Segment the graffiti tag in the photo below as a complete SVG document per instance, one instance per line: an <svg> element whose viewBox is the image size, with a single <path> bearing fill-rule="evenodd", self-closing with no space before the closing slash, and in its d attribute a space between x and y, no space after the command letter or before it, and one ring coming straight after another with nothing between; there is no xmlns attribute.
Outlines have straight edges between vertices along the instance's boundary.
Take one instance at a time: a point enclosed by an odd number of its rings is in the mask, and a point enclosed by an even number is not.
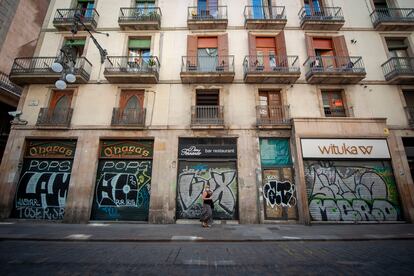
<svg viewBox="0 0 414 276"><path fill-rule="evenodd" d="M276 206L283 207L292 207L296 205L296 199L294 196L295 189L295 185L287 181L280 182L275 180L274 181L270 181L265 184L263 188L263 195L266 201L266 204L273 208Z"/></svg>

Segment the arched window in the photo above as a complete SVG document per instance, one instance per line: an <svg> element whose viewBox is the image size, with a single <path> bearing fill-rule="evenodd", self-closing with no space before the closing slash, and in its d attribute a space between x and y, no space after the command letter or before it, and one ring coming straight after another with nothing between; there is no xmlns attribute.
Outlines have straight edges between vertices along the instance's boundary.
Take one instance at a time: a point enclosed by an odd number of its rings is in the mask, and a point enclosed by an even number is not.
<svg viewBox="0 0 414 276"><path fill-rule="evenodd" d="M136 95L134 95L130 97L127 102L125 108L127 110L139 110L141 107L139 103L139 101Z"/></svg>

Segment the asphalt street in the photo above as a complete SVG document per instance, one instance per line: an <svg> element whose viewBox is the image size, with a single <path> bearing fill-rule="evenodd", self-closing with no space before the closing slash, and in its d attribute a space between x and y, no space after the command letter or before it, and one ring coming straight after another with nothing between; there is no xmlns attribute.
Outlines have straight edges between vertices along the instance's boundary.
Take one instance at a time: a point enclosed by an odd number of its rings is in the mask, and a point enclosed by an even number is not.
<svg viewBox="0 0 414 276"><path fill-rule="evenodd" d="M404 275L414 275L414 240L362 241L320 241L244 242L140 242L42 241L24 241L2 240L0 244L0 266L2 275L110 275L114 274L121 275L132 273L136 275L297 275Z"/></svg>

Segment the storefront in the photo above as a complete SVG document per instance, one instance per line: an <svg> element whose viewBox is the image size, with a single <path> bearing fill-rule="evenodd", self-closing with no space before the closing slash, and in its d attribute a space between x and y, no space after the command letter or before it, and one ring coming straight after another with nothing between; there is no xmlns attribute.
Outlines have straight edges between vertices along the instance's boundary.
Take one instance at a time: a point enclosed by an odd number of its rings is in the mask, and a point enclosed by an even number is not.
<svg viewBox="0 0 414 276"><path fill-rule="evenodd" d="M92 208L91 220L148 221L152 167L153 145L153 140L102 140L100 144L100 157L98 165L97 177Z"/></svg>
<svg viewBox="0 0 414 276"><path fill-rule="evenodd" d="M180 138L178 156L179 160L177 186L177 208L176 215L177 219L197 219L201 217L202 203L202 193L205 185L209 184L213 192L214 209L213 214L213 219L234 220L238 220L238 191L237 156L237 140L233 138Z"/></svg>
<svg viewBox="0 0 414 276"><path fill-rule="evenodd" d="M28 219L62 220L64 216L66 201L76 146L76 141L72 140L27 140L22 169L17 188L13 209L11 216L15 218Z"/></svg>
<svg viewBox="0 0 414 276"><path fill-rule="evenodd" d="M260 138L260 151L262 174L262 180L263 206L264 220L296 220L298 216L297 210L296 187L294 179L289 139L269 138Z"/></svg>
<svg viewBox="0 0 414 276"><path fill-rule="evenodd" d="M302 155L304 160L305 178L311 221L398 221L403 219L402 209L392 167L390 153L386 139L301 139Z"/></svg>

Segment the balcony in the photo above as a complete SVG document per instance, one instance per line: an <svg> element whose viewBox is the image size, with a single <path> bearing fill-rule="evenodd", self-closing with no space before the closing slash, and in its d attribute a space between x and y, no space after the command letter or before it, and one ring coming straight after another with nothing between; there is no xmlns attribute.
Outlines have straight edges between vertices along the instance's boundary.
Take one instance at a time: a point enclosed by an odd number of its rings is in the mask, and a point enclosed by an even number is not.
<svg viewBox="0 0 414 276"><path fill-rule="evenodd" d="M363 62L362 57L348 57L326 56L311 56L304 62L307 82L311 84L355 84L365 78L366 74L365 68Z"/></svg>
<svg viewBox="0 0 414 276"><path fill-rule="evenodd" d="M300 76L300 72L299 61L298 56L246 56L243 63L244 69L244 81L247 83L263 83L286 84L290 84L295 82Z"/></svg>
<svg viewBox="0 0 414 276"><path fill-rule="evenodd" d="M354 117L353 108L346 108L342 106L343 107L334 107L336 108L328 107L324 107L324 113L325 117Z"/></svg>
<svg viewBox="0 0 414 276"><path fill-rule="evenodd" d="M4 92L13 97L15 97L19 98L22 94L22 91L24 89L19 86L10 81L9 76L2 72L0 72L0 92Z"/></svg>
<svg viewBox="0 0 414 276"><path fill-rule="evenodd" d="M191 128L224 128L223 106L191 106Z"/></svg>
<svg viewBox="0 0 414 276"><path fill-rule="evenodd" d="M265 129L270 128L282 128L291 127L291 123L289 111L289 106L287 105L272 106L264 105L256 106L256 115L257 127Z"/></svg>
<svg viewBox="0 0 414 276"><path fill-rule="evenodd" d="M88 29L96 30L99 17L99 13L94 9L58 9L55 14L53 21L54 27L60 31L70 31L74 22L76 17L79 17L84 24ZM78 25L78 30L82 30L84 29L82 25Z"/></svg>
<svg viewBox="0 0 414 276"><path fill-rule="evenodd" d="M105 66L104 75L107 80L111 83L148 83L153 84L158 83L159 79L159 70L160 64L158 58L155 56L135 57L121 56L109 56L105 62Z"/></svg>
<svg viewBox="0 0 414 276"><path fill-rule="evenodd" d="M191 30L214 29L226 29L228 24L227 6L216 6L218 7L204 9L197 7L188 7L187 22L188 28Z"/></svg>
<svg viewBox="0 0 414 276"><path fill-rule="evenodd" d="M317 11L306 8L302 8L299 13L300 23L302 30L334 30L336 31L341 29L345 22L345 21L341 7L322 7Z"/></svg>
<svg viewBox="0 0 414 276"><path fill-rule="evenodd" d="M134 8L121 8L119 16L118 21L119 26L124 30L159 30L161 27L161 18L162 16L161 9L157 7L138 7Z"/></svg>
<svg viewBox="0 0 414 276"><path fill-rule="evenodd" d="M194 56L183 56L182 59L182 66L180 75L183 83L232 83L235 75L234 68L234 56L202 56L198 57Z"/></svg>
<svg viewBox="0 0 414 276"><path fill-rule="evenodd" d="M401 9L395 8L383 8L381 9L376 9L372 12L370 16L375 30L380 31L414 31L414 9L410 8Z"/></svg>
<svg viewBox="0 0 414 276"><path fill-rule="evenodd" d="M69 128L70 126L71 121L73 112L73 108L63 109L62 109L41 108L39 114L36 125L42 127L50 127Z"/></svg>
<svg viewBox="0 0 414 276"><path fill-rule="evenodd" d="M282 30L286 26L287 20L285 13L285 6L246 6L244 11L245 23L245 29L259 29Z"/></svg>
<svg viewBox="0 0 414 276"><path fill-rule="evenodd" d="M405 109L408 121L410 127L414 127L414 106L406 106Z"/></svg>
<svg viewBox="0 0 414 276"><path fill-rule="evenodd" d="M58 58L54 57L37 57L31 58L16 58L12 67L10 75L10 80L15 83L20 85L35 84L53 84L61 77L61 73L56 73L52 71L51 66L53 62ZM92 65L85 57L81 57L76 59L75 69L74 73L77 79L75 83L81 84L85 84L89 81Z"/></svg>
<svg viewBox="0 0 414 276"><path fill-rule="evenodd" d="M414 84L414 57L393 57L383 64L382 63L382 68L386 81L390 84Z"/></svg>
<svg viewBox="0 0 414 276"><path fill-rule="evenodd" d="M145 126L146 114L146 110L145 108L140 110L132 109L126 109L114 108L113 111L111 125L114 126L120 126L125 127L123 126L131 127L144 128Z"/></svg>

